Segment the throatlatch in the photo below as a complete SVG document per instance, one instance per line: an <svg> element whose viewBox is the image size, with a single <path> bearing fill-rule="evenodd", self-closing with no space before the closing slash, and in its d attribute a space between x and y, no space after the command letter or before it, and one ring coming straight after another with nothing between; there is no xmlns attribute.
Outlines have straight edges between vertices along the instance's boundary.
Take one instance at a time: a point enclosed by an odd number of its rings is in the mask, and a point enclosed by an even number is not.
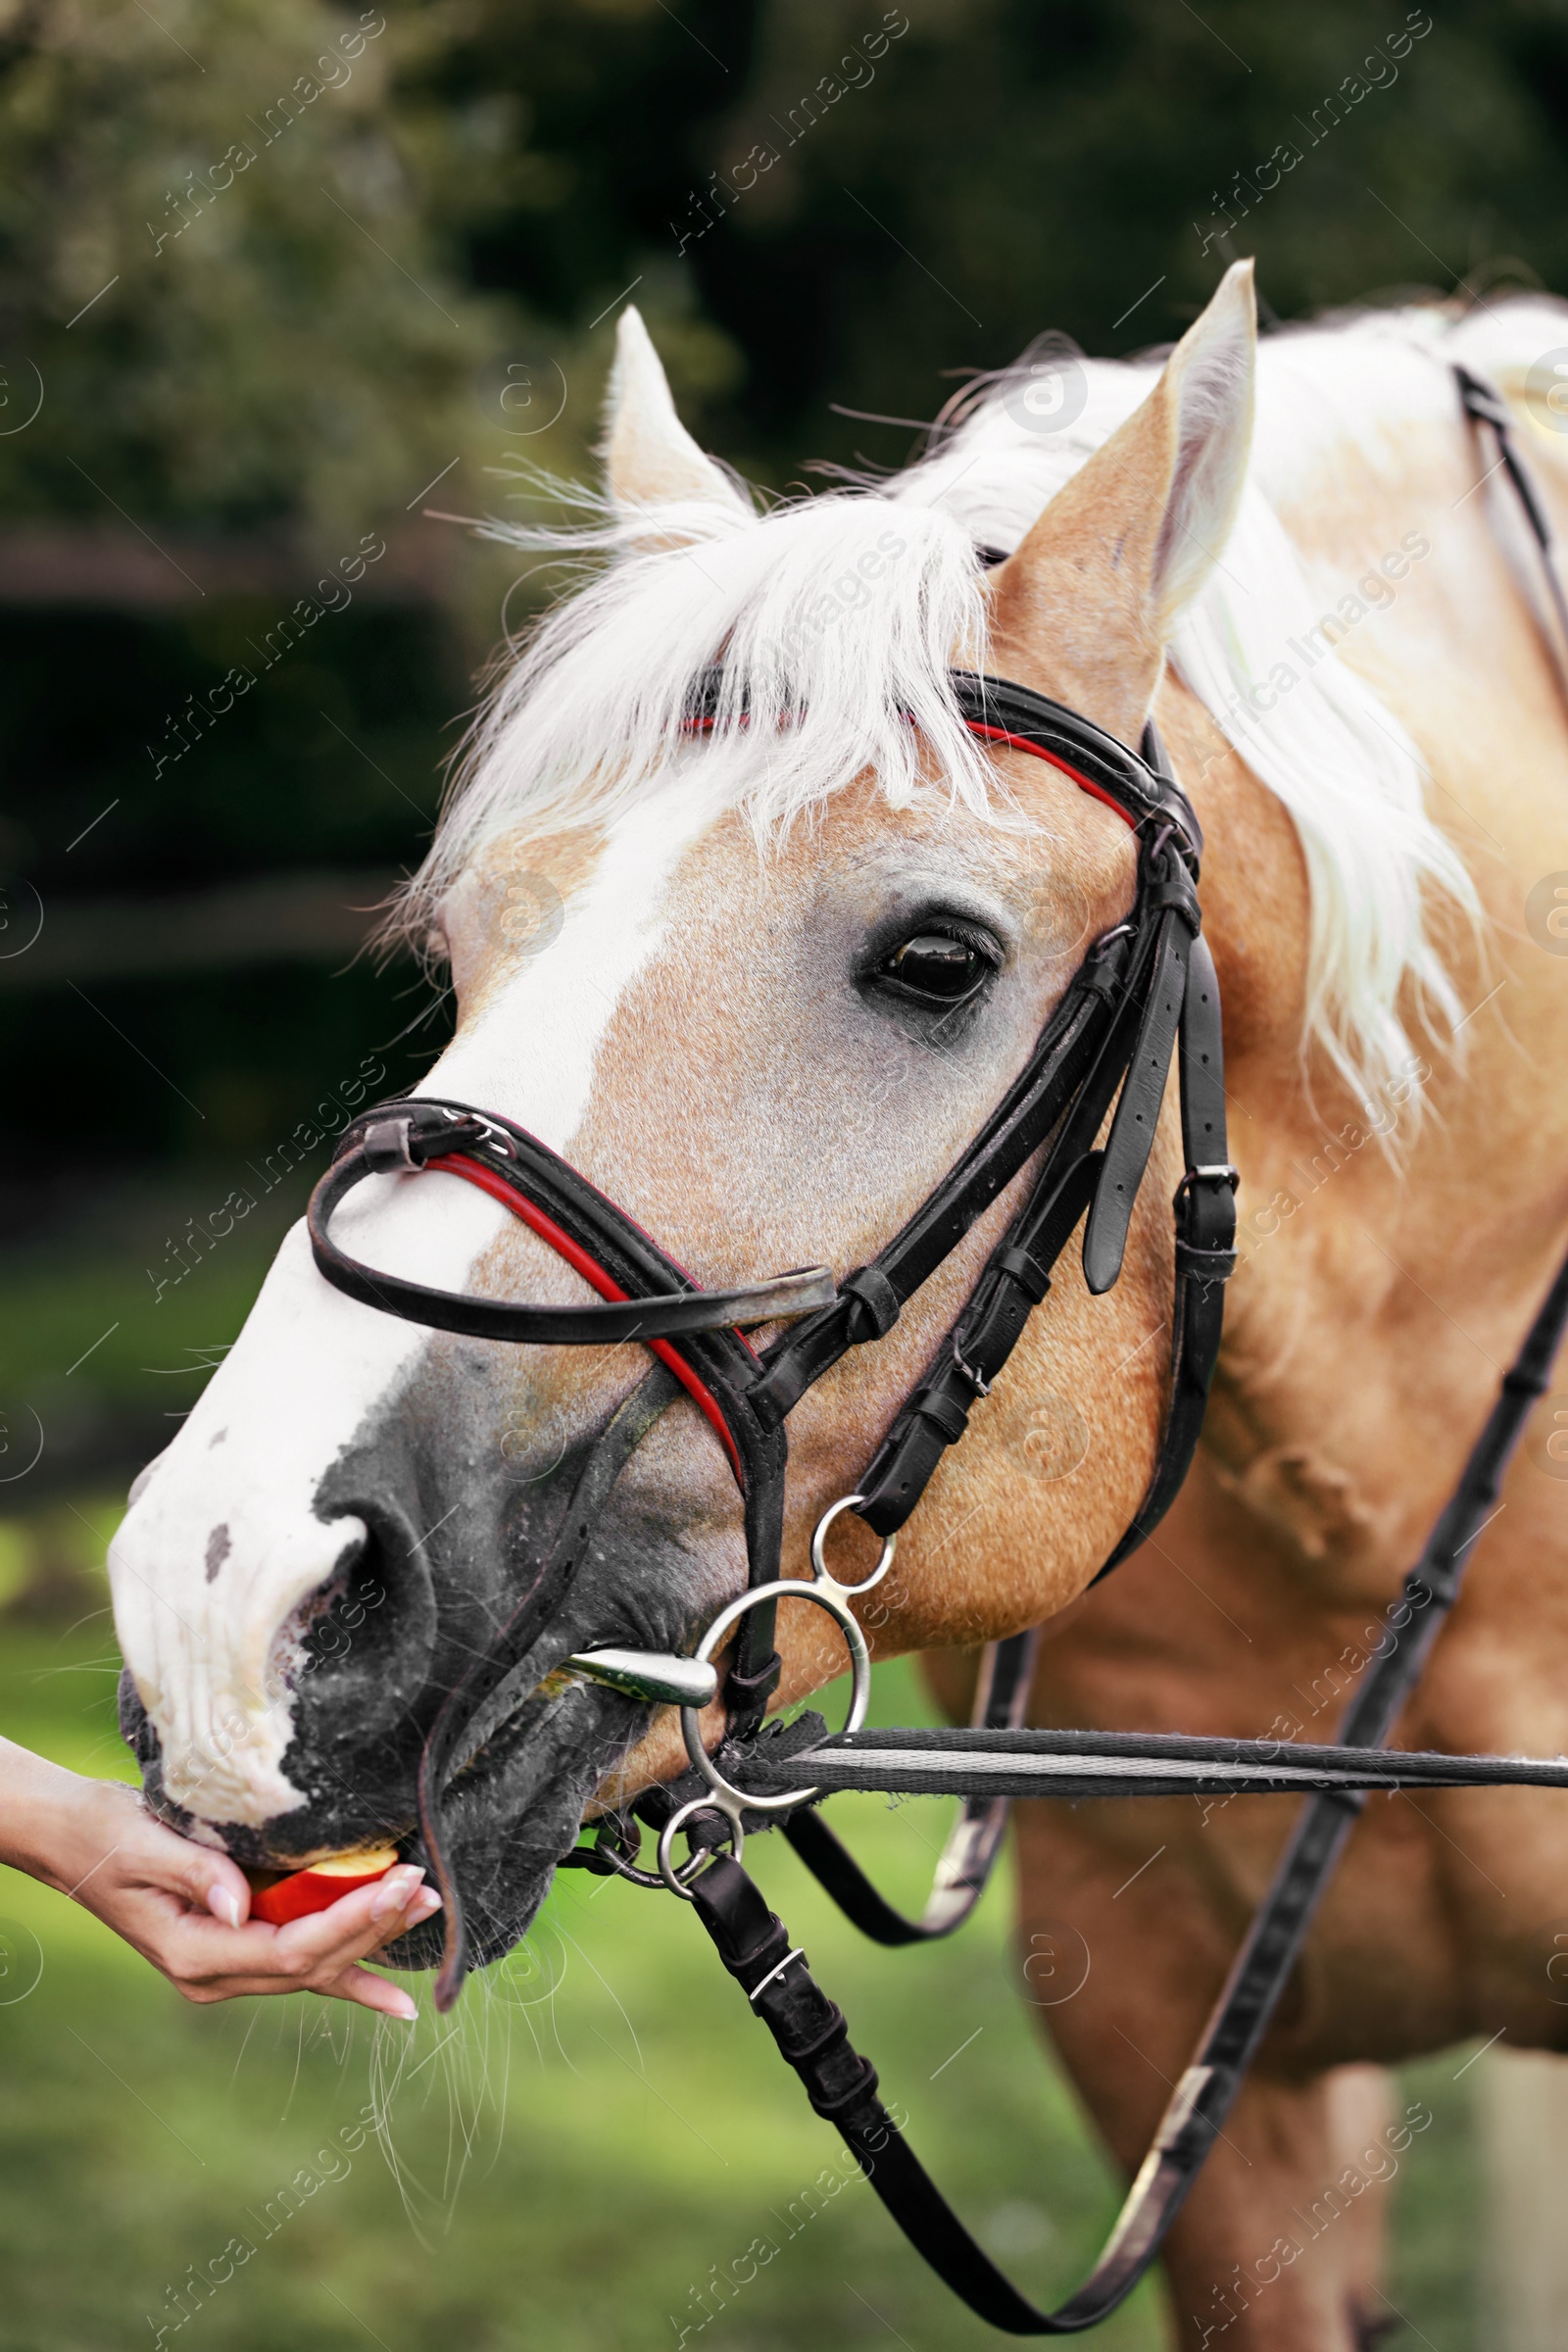
<svg viewBox="0 0 1568 2352"><path fill-rule="evenodd" d="M1335 1745L1023 1729L1037 1636L1024 1631L988 1647L968 1732L863 1731L871 1662L854 1604L888 1572L900 1530L1006 1362L1077 1227L1091 1294L1115 1283L1176 1050L1186 1171L1176 1192L1170 1388L1157 1452L1142 1504L1101 1575L1144 1541L1175 1497L1196 1448L1219 1347L1225 1283L1233 1269L1236 1173L1227 1160L1220 1003L1196 898L1202 835L1151 722L1139 755L1079 714L1008 681L953 672L957 711L977 737L1044 759L1118 814L1138 836L1138 890L1130 916L1092 944L1018 1075L947 1175L875 1259L835 1283L824 1267L709 1293L558 1154L504 1118L439 1098L411 1098L361 1115L310 1203L311 1246L323 1276L357 1299L434 1328L533 1346L639 1340L660 1359L589 1449L556 1541L502 1632L447 1697L426 1740L419 1775L421 1844L446 1903L446 1949L434 1997L450 2008L467 1966L463 1905L444 1853L443 1801L485 1701L527 1657L554 1615L621 1470L650 1428L684 1390L722 1442L744 1497L749 1581L687 1660L613 1649L577 1653L566 1667L650 1702L679 1704L693 1772L606 1819L563 1863L667 1887L692 1903L725 1966L917 2250L980 2318L1016 2335L1078 2333L1109 2316L1151 2266L1237 2095L1367 1792L1377 1788L1492 1785L1568 1788L1565 1763L1394 1753L1384 1746L1442 1625L1568 1320L1568 1259L1556 1277L1449 1501L1405 1584ZM942 2198L877 2096L877 2076L739 1862L747 1833L775 1823L850 1919L885 1945L930 1940L967 1917L987 1880L1012 1798L1300 1790L1311 1798L1092 2276L1055 2312L1042 2313L994 2266ZM779 1578L789 1410L853 1347L876 1344L993 1201L1034 1162L1021 1205L858 1484L818 1525L810 1582ZM584 1276L605 1304L563 1309L462 1297L396 1280L346 1256L328 1233L332 1211L363 1177L425 1169L460 1175L501 1200ZM909 1921L881 1896L814 1809L836 1788L965 1796L922 1919ZM855 1692L846 1732L830 1739L818 1718L762 1727L779 1672L773 1615L781 1598L813 1602L836 1620L850 1648ZM1456 368L1465 414L1492 431L1540 549L1568 650L1568 612L1553 568L1550 531L1497 394ZM824 1558L827 1525L850 1509L885 1540L878 1565L858 1587L840 1585ZM710 1756L699 1726L730 1636L724 1739ZM711 726L720 696L711 672L694 697L688 726ZM796 1319L759 1354L736 1327ZM638 1867L639 1820L658 1831L658 1874ZM693 1853L677 1868L672 1839L684 1830Z"/></svg>

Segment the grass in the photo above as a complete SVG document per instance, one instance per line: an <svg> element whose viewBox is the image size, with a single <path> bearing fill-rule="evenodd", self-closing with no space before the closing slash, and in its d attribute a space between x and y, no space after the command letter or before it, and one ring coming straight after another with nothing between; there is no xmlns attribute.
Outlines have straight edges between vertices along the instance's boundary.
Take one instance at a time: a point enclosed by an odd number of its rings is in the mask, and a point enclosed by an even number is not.
<svg viewBox="0 0 1568 2352"><path fill-rule="evenodd" d="M524 1947L468 1991L459 2017L398 2030L307 1998L191 2009L87 1914L9 1872L0 1885L0 2227L8 2352L100 2352L178 2341L182 2352L650 2352L682 2342L743 2352L903 2343L913 2352L958 2352L998 2341L938 2287L860 2183L844 2180L836 2136L813 2117L684 1906L624 1885L566 1873ZM754 1846L760 1877L910 2118L911 2135L977 2232L1036 2296L1062 2294L1088 2265L1117 2201L1115 2187L1019 2000L1002 1885L957 1940L922 1953L883 1954L855 1937L777 1839ZM1434 2352L1463 2352L1472 2342L1468 2083L1448 2056L1407 2078L1438 2118L1404 2160L1391 2298ZM7 1625L0 1684L0 1729L78 1768L129 1777L113 1726L114 1643L103 1616L63 1635ZM834 1810L893 1894L917 1903L943 1825L941 1807L859 1798ZM1148 2283L1095 2339L1104 2352L1153 2352L1160 2339L1158 2290ZM878 1677L883 1721L927 1713L907 1669ZM368 2104L386 2099L394 2164L360 2122ZM221 2279L198 2295L192 2273Z"/></svg>

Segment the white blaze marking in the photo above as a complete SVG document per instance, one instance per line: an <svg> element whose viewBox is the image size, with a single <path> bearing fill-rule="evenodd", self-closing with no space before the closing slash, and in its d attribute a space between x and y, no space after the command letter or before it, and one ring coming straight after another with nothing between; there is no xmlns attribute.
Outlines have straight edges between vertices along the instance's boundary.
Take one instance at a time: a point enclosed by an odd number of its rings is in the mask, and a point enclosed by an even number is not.
<svg viewBox="0 0 1568 2352"><path fill-rule="evenodd" d="M316 1273L303 1223L287 1236L242 1333L170 1447L149 1473L109 1551L120 1643L161 1741L169 1795L210 1821L259 1824L307 1801L280 1770L293 1730L288 1690L268 1687L268 1663L279 1626L365 1537L360 1518L319 1519L314 1501L328 1466L391 1396L429 1340L425 1329L347 1299ZM568 903L563 932L545 952L521 964L416 1090L502 1111L565 1152L588 1107L596 1051L622 992L660 947L662 891L675 862L712 814L694 778L664 790L614 827L589 883ZM350 1252L433 1287L464 1291L477 1259L510 1222L507 1210L462 1181L380 1177L363 1183L339 1211L333 1230ZM208 1580L210 1548L220 1564Z"/></svg>

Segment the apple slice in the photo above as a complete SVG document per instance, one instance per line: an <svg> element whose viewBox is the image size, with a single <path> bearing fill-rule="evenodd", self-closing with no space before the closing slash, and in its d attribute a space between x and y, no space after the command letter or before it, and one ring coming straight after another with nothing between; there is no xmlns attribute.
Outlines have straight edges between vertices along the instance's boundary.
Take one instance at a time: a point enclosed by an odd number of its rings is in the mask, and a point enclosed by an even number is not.
<svg viewBox="0 0 1568 2352"><path fill-rule="evenodd" d="M304 1870L279 1878L269 1875L259 1887L254 1881L250 1917L276 1926L326 1908L351 1891L381 1879L400 1859L393 1847L381 1847L341 1854L317 1861Z"/></svg>

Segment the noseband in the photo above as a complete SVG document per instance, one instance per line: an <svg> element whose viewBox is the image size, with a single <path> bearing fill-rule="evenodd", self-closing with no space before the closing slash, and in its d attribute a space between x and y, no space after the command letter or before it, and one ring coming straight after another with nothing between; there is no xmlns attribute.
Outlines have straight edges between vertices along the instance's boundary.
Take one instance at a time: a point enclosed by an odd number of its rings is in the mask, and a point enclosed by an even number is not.
<svg viewBox="0 0 1568 2352"><path fill-rule="evenodd" d="M1094 941L1011 1085L945 1176L875 1258L835 1282L823 1266L726 1291L707 1291L554 1151L504 1118L438 1097L381 1104L353 1123L309 1207L310 1244L322 1276L354 1298L428 1327L529 1346L642 1342L659 1360L590 1446L555 1541L507 1625L443 1702L424 1743L417 1785L422 1846L445 1899L446 1948L434 1998L450 2009L467 1966L463 1905L446 1857L441 1811L450 1780L484 1737L478 1718L513 1674L522 1701L540 1680L529 1658L560 1607L620 1470L683 1390L722 1442L743 1495L749 1585L712 1622L691 1660L602 1648L566 1658L567 1667L635 1698L679 1705L693 1774L637 1798L634 1813L659 1832L657 1876L637 1868L638 1823L612 1813L563 1861L671 1888L691 1901L730 1974L914 2246L977 2315L1007 2333L1054 2336L1094 2328L1123 2301L1153 2261L1239 2091L1369 1789L1516 1784L1568 1788L1568 1764L1390 1752L1385 1745L1440 1630L1568 1321L1568 1261L1557 1274L1450 1498L1386 1620L1385 1633L1332 1748L1245 1740L1022 1730L1037 1638L1027 1632L988 1646L968 1733L862 1732L870 1661L853 1604L879 1580L937 1465L1002 1371L1079 1222L1088 1291L1115 1284L1177 1045L1185 1172L1174 1194L1175 1266L1169 1396L1154 1464L1137 1514L1099 1573L1104 1575L1150 1535L1183 1484L1201 1428L1233 1260L1235 1170L1227 1162L1219 995L1196 899L1202 836L1151 721L1138 754L1086 718L1019 685L956 670L949 683L961 719L978 738L1043 759L1127 822L1138 840L1137 895L1129 917ZM972 1910L998 1849L1010 1797L1305 1790L1311 1797L1093 2274L1063 2306L1043 2314L991 2263L922 2169L799 1949L739 1864L746 1833L779 1818L794 1848L853 1921L885 1945L946 1935ZM813 1581L779 1578L790 1409L849 1349L884 1339L907 1302L1033 1160L1024 1196L959 1313L855 1488L824 1514L812 1539ZM534 1306L436 1291L381 1273L344 1254L328 1231L334 1209L364 1177L431 1169L464 1177L516 1214L600 1294L599 1306ZM921 1920L906 1920L874 1887L811 1806L837 1788L961 1793L967 1799ZM816 1602L844 1631L856 1679L848 1731L828 1740L819 1717L762 1729L780 1672L773 1618L782 1597ZM1543 555L1554 607L1568 631L1545 517L1494 391L1456 368L1466 417L1491 431ZM884 1539L881 1559L860 1586L844 1586L826 1566L827 1529L849 1510ZM699 1710L719 1691L715 1661L732 1633L723 1740L708 1753ZM693 731L712 725L721 681L710 672L688 717ZM671 1840L684 1828L693 1857L677 1870ZM743 1333L788 1325L757 1348Z"/></svg>

